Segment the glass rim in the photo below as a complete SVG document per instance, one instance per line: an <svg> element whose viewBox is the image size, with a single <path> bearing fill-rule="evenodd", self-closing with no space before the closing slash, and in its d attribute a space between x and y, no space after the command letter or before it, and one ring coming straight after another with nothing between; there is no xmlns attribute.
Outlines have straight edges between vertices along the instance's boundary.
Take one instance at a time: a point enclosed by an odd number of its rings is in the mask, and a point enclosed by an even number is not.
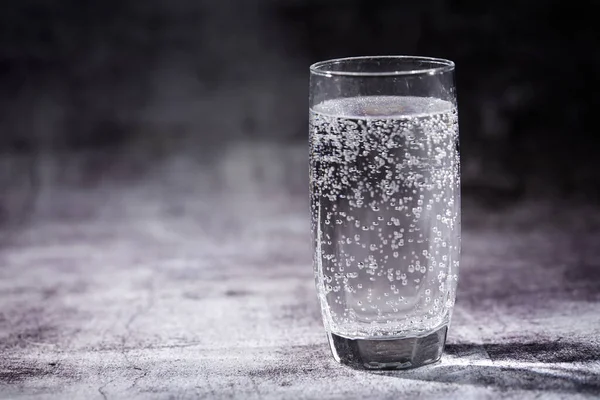
<svg viewBox="0 0 600 400"><path fill-rule="evenodd" d="M420 75L434 75L453 71L455 67L455 63L451 60L440 58L417 56L390 55L386 56L362 56L338 58L321 61L312 64L309 68L311 74L329 77L334 76L361 77L384 77L397 76ZM394 70L393 68L388 71L379 71L375 72L363 71L343 71L330 69L332 65L360 60L386 60L409 61L418 61L430 63L431 65L421 68L415 68L408 70Z"/></svg>

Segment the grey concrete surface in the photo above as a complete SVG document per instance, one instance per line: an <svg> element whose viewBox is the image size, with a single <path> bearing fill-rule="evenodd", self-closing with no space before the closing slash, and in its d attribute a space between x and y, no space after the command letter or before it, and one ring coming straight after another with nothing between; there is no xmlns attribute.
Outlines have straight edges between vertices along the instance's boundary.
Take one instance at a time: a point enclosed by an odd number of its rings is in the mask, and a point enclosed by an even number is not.
<svg viewBox="0 0 600 400"><path fill-rule="evenodd" d="M463 257L457 304L444 357L437 365L404 372L359 372L337 364L330 355L321 322L312 280L305 148L247 143L233 145L211 160L181 157L149 169L138 179L106 179L92 186L41 186L29 222L4 232L0 253L0 398L21 399L256 399L447 398L466 399L495 398L526 399L597 398L600 394L600 211L592 206L567 202L525 201L490 212L466 198L464 202Z"/></svg>

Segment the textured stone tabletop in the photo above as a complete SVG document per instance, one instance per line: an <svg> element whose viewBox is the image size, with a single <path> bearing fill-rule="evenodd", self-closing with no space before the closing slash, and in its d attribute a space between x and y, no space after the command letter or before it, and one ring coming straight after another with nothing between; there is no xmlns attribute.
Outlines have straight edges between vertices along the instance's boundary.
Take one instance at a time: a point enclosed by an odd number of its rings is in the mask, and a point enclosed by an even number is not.
<svg viewBox="0 0 600 400"><path fill-rule="evenodd" d="M445 355L439 364L403 372L360 372L338 365L331 357L322 327L312 279L305 148L237 145L211 160L176 159L145 172L141 178L110 179L85 187L55 185L41 188L29 222L4 232L0 252L0 398L171 399L273 399L428 398L594 398L600 395L600 214L597 209L581 204L523 201L492 212L464 199L463 260L456 306Z"/></svg>

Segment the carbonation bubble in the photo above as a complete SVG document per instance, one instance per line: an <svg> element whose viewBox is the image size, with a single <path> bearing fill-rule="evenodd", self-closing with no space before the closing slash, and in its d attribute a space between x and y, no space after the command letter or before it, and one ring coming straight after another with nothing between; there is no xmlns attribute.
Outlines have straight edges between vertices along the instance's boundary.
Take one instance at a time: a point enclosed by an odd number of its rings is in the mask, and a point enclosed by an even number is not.
<svg viewBox="0 0 600 400"><path fill-rule="evenodd" d="M458 267L458 239L460 222L457 218L459 191L456 112L453 103L426 97L373 96L328 100L314 107L310 115L310 150L311 226L315 243L315 270L323 307L327 309L325 323L329 330L344 337L376 337L395 332L405 335L419 329L435 328L447 322L448 309L453 303Z"/></svg>

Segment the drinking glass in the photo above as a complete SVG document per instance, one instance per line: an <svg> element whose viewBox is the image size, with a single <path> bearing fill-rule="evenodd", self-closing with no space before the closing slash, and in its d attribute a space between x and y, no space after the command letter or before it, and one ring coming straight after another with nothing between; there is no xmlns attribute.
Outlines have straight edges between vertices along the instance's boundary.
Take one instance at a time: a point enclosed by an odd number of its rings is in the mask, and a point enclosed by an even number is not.
<svg viewBox="0 0 600 400"><path fill-rule="evenodd" d="M333 355L337 361L357 368L374 369L401 369L421 366L439 360L442 354L455 299L460 257L460 170L457 109L454 81L454 63L443 59L401 56L345 58L319 62L310 66L310 98L309 145L310 205L316 287L325 328Z"/></svg>

